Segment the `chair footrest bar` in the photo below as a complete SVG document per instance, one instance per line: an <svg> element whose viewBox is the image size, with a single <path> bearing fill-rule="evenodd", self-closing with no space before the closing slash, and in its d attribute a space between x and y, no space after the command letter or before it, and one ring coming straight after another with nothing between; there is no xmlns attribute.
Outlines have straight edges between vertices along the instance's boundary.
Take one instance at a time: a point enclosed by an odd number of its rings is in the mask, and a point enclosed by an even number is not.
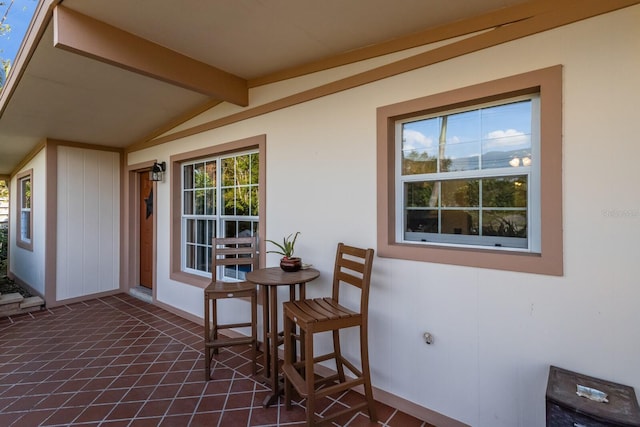
<svg viewBox="0 0 640 427"><path fill-rule="evenodd" d="M303 378L294 367L293 365L289 364L283 364L282 369L284 374L290 381L293 386L301 397L306 398L307 394L306 382Z"/></svg>
<svg viewBox="0 0 640 427"><path fill-rule="evenodd" d="M250 337L239 337L237 338L221 338L205 342L205 347L221 347L233 345L254 344L254 339Z"/></svg>
<svg viewBox="0 0 640 427"><path fill-rule="evenodd" d="M348 380L344 382L337 384L325 387L316 391L316 397L319 398L347 390L360 385L364 384L364 379L356 379L354 380Z"/></svg>
<svg viewBox="0 0 640 427"><path fill-rule="evenodd" d="M213 327L212 330L216 330L218 331L226 329L236 328L247 327L251 327L253 323L249 322L243 322L243 323L223 324L218 324L217 327Z"/></svg>

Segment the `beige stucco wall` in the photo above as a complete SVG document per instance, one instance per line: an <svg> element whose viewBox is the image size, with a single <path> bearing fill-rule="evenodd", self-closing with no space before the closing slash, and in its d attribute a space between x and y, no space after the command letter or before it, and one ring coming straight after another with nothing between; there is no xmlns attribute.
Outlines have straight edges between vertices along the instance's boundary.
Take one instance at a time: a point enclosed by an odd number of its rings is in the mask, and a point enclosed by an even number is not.
<svg viewBox="0 0 640 427"><path fill-rule="evenodd" d="M557 277L379 258L375 260L370 309L370 347L374 386L468 424L487 427L544 426L544 398L548 368L551 364L640 388L640 311L637 307L640 295L637 243L640 239L639 147L637 143L637 100L640 93L640 6L635 6L322 98L129 155L129 165L154 159L167 160L172 154L261 134L267 134L267 238L275 238L301 230L297 252L321 271L322 277L307 290L310 296L328 294L335 246L339 241L376 248L376 107L559 64L564 66L564 140L563 145L564 277ZM158 185L157 299L165 304L202 316L202 290L169 279L169 184ZM268 98L287 84L261 88L260 96ZM433 333L436 343L427 347L422 338L424 330ZM356 340L348 341L347 352L356 354ZM277 265L277 255L268 255L268 265Z"/></svg>
<svg viewBox="0 0 640 427"><path fill-rule="evenodd" d="M33 223L32 238L32 250L25 249L16 245L17 227L17 221L15 215L15 210L18 203L19 192L17 188L18 184L17 175L12 178L10 184L10 205L14 210L12 214L12 219L9 223L9 262L8 271L19 280L27 284L34 290L44 296L45 291L45 256L46 222L46 150L42 149L28 163L24 165L18 173L32 169L32 219Z"/></svg>

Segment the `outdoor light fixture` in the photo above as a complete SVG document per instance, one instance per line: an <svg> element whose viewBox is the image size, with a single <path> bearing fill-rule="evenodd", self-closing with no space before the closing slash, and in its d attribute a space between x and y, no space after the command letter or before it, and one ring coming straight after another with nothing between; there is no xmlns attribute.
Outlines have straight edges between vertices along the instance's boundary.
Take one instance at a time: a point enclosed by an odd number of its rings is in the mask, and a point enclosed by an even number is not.
<svg viewBox="0 0 640 427"><path fill-rule="evenodd" d="M158 182L163 180L164 173L166 169L166 164L164 161L160 163L154 162L152 169L150 171L150 181Z"/></svg>

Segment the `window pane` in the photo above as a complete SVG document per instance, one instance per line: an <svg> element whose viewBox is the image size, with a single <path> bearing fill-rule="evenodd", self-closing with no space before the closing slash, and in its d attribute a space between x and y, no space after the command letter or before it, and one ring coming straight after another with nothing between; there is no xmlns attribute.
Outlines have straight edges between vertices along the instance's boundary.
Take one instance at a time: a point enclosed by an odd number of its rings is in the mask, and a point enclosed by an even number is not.
<svg viewBox="0 0 640 427"><path fill-rule="evenodd" d="M258 216L259 209L258 196L258 187L256 186L252 186L250 190L250 209L248 214L252 216Z"/></svg>
<svg viewBox="0 0 640 427"><path fill-rule="evenodd" d="M251 155L251 178L250 183L253 184L258 184L259 182L259 155L255 153L254 153L252 154Z"/></svg>
<svg viewBox="0 0 640 427"><path fill-rule="evenodd" d="M413 182L405 184L405 207L433 207L438 206L438 185L434 182Z"/></svg>
<svg viewBox="0 0 640 427"><path fill-rule="evenodd" d="M193 165L185 165L183 168L183 188L186 189L190 189L194 188L194 184L193 175L194 174Z"/></svg>
<svg viewBox="0 0 640 427"><path fill-rule="evenodd" d="M224 231L226 237L248 237L252 236L257 235L258 226L258 222L254 221L237 221L229 220L224 222Z"/></svg>
<svg viewBox="0 0 640 427"><path fill-rule="evenodd" d="M20 226L21 240L25 240L27 241L31 239L30 231L31 229L30 224L31 216L31 212L29 211L22 211L21 213Z"/></svg>
<svg viewBox="0 0 640 427"><path fill-rule="evenodd" d="M406 211L406 232L415 232L436 233L439 231L438 220L438 211L434 209L430 209L418 210L410 209Z"/></svg>
<svg viewBox="0 0 640 427"><path fill-rule="evenodd" d="M201 271L209 271L208 268L209 261L208 260L208 248L205 246L196 246L196 268Z"/></svg>
<svg viewBox="0 0 640 427"><path fill-rule="evenodd" d="M441 192L442 190L441 203L442 207L474 207L479 206L479 202L478 198L479 194L479 180L475 179L469 180L447 180L441 182Z"/></svg>
<svg viewBox="0 0 640 427"><path fill-rule="evenodd" d="M21 182L21 190L22 208L28 209L31 208L31 180L27 178L28 179L23 179Z"/></svg>
<svg viewBox="0 0 640 427"><path fill-rule="evenodd" d="M488 236L516 237L527 238L527 220L526 211L522 210L485 210L483 213L483 224L482 231L483 235Z"/></svg>
<svg viewBox="0 0 640 427"><path fill-rule="evenodd" d="M222 159L222 180L223 178L222 186L233 186L235 183L235 162L233 157L231 158L226 158Z"/></svg>
<svg viewBox="0 0 640 427"><path fill-rule="evenodd" d="M235 185L248 185L251 181L250 176L251 168L250 155L244 155L236 157L236 180Z"/></svg>
<svg viewBox="0 0 640 427"><path fill-rule="evenodd" d="M183 196L183 214L187 215L191 215L194 214L194 201L193 203L194 196L194 192L190 190L185 190Z"/></svg>
<svg viewBox="0 0 640 427"><path fill-rule="evenodd" d="M529 166L532 160L531 145L531 127L532 103L530 99L518 102L486 108L482 110L482 161L483 169L516 167L521 166Z"/></svg>
<svg viewBox="0 0 640 427"><path fill-rule="evenodd" d="M205 209L205 214L208 215L214 215L215 213L215 190L211 189L205 191L206 204Z"/></svg>
<svg viewBox="0 0 640 427"><path fill-rule="evenodd" d="M437 172L438 144L438 140L440 129L440 122L438 118L429 119L416 121L402 124L402 145L401 149L402 171L402 175L411 175Z"/></svg>
<svg viewBox="0 0 640 427"><path fill-rule="evenodd" d="M439 138L440 144L439 152L441 160L440 167L440 172L447 172L471 170L475 170L479 169L480 139L480 117L479 110L475 110L442 117L441 126L441 134Z"/></svg>
<svg viewBox="0 0 640 427"><path fill-rule="evenodd" d="M238 237L249 237L253 235L252 226L252 222L250 221L238 221Z"/></svg>
<svg viewBox="0 0 640 427"><path fill-rule="evenodd" d="M224 210L223 214L228 215L235 215L235 188L228 188L223 190L223 194Z"/></svg>
<svg viewBox="0 0 640 427"><path fill-rule="evenodd" d="M224 226L224 232L225 237L237 237L238 235L237 226L237 222L235 221L225 221Z"/></svg>
<svg viewBox="0 0 640 427"><path fill-rule="evenodd" d="M208 236L207 227L207 221L205 220L197 220L197 243L200 244L204 245L210 243L210 240L207 240Z"/></svg>
<svg viewBox="0 0 640 427"><path fill-rule="evenodd" d="M207 223L207 238L206 242L209 246L212 242L212 239L217 236L215 232L216 230L215 224L217 223L213 220L208 220Z"/></svg>
<svg viewBox="0 0 640 427"><path fill-rule="evenodd" d="M195 246L193 245L188 244L186 245L185 264L186 268L193 269L197 268L196 267Z"/></svg>
<svg viewBox="0 0 640 427"><path fill-rule="evenodd" d="M193 166L194 168L194 187L197 188L204 188L206 179L205 176L206 176L205 171L204 163L197 163Z"/></svg>
<svg viewBox="0 0 640 427"><path fill-rule="evenodd" d="M195 243L196 241L196 233L195 220L191 219L187 219L186 221L185 240L187 243Z"/></svg>
<svg viewBox="0 0 640 427"><path fill-rule="evenodd" d="M250 192L248 187L238 187L236 191L235 208L236 210L235 215L241 216L245 216L249 215L250 211Z"/></svg>
<svg viewBox="0 0 640 427"><path fill-rule="evenodd" d="M513 207L526 208L527 204L527 176L517 176L515 177L510 177L486 179L482 179L482 195L483 207L499 207L497 208Z"/></svg>
<svg viewBox="0 0 640 427"><path fill-rule="evenodd" d="M205 211L205 191L203 190L195 190L195 212L193 212L197 215L204 215Z"/></svg>
<svg viewBox="0 0 640 427"><path fill-rule="evenodd" d="M206 173L206 181L205 186L208 187L215 187L216 183L216 162L207 162L205 167Z"/></svg>
<svg viewBox="0 0 640 427"><path fill-rule="evenodd" d="M479 210L443 210L441 213L441 234L448 234L478 235L479 231L478 223L479 217Z"/></svg>

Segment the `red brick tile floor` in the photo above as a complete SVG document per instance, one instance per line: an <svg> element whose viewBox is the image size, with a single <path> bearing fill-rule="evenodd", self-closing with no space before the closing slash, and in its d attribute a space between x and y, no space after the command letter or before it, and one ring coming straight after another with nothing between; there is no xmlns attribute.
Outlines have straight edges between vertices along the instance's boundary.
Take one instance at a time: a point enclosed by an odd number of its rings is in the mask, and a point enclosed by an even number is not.
<svg viewBox="0 0 640 427"><path fill-rule="evenodd" d="M30 427L35 426L304 426L305 412L303 402L295 402L292 410L286 410L282 398L277 405L264 409L261 403L270 390L259 377L252 377L248 347L221 351L214 361L210 381L204 381L203 327L160 308L125 294L121 294L17 316L0 319L0 426ZM379 402L377 408L379 421L372 425L362 412L340 421L345 426L429 426L424 422ZM359 401L363 397L353 391L323 401L316 412L322 415Z"/></svg>

